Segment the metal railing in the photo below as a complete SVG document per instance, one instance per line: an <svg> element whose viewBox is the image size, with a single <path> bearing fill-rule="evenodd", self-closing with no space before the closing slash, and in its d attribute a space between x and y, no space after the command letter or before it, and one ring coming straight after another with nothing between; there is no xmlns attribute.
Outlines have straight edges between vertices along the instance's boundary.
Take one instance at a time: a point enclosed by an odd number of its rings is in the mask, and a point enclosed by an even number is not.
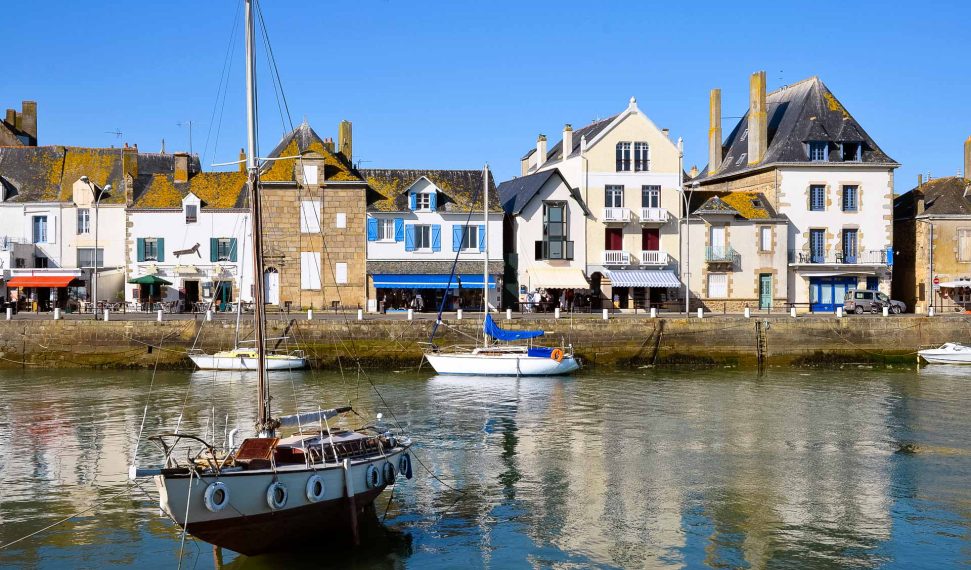
<svg viewBox="0 0 971 570"><path fill-rule="evenodd" d="M628 252L620 250L605 250L603 253L603 265L608 266L615 266L630 265L630 256Z"/></svg>
<svg viewBox="0 0 971 570"><path fill-rule="evenodd" d="M607 222L629 222L631 219L631 212L629 208L617 207L607 207L603 209L602 221Z"/></svg>
<svg viewBox="0 0 971 570"><path fill-rule="evenodd" d="M653 207L645 207L641 209L640 220L643 223L666 223L669 218L669 213L665 208Z"/></svg>
<svg viewBox="0 0 971 570"><path fill-rule="evenodd" d="M789 250L789 263L798 264L848 264L871 265L887 265L887 250L866 250L855 253L839 251L804 251Z"/></svg>
<svg viewBox="0 0 971 570"><path fill-rule="evenodd" d="M667 265L668 261L668 255L665 251L649 250L642 250L640 261L642 265L656 265L660 266Z"/></svg>
<svg viewBox="0 0 971 570"><path fill-rule="evenodd" d="M705 262L724 263L730 263L737 264L740 260L740 254L730 246L706 246Z"/></svg>

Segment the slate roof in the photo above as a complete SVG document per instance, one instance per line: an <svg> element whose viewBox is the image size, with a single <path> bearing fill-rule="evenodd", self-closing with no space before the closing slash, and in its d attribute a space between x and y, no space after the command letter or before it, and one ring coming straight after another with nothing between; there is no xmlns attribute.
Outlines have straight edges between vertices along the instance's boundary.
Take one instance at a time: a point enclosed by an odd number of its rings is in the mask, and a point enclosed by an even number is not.
<svg viewBox="0 0 971 570"><path fill-rule="evenodd" d="M762 193L752 192L694 192L692 196L692 206L694 215L715 214L732 214L747 220L759 220L778 219L779 217Z"/></svg>
<svg viewBox="0 0 971 570"><path fill-rule="evenodd" d="M748 113L739 121L723 145L723 162L715 175L708 175L708 165L692 181L711 181L744 173L778 163L810 163L806 143L810 141L826 141L831 143L830 163L839 161L838 143L861 141L863 145L861 164L899 165L883 151L836 98L821 80L816 76L767 94L768 142L766 154L758 164L748 165L748 144L747 135Z"/></svg>
<svg viewBox="0 0 971 570"><path fill-rule="evenodd" d="M592 214L582 199L577 189L571 187L558 169L550 169L505 181L498 186L498 193L504 210L507 214L516 215L520 214L522 210L535 196L544 185L553 177L559 177L569 189L572 196L579 204L587 216Z"/></svg>
<svg viewBox="0 0 971 570"><path fill-rule="evenodd" d="M923 192L925 202L924 215L960 215L971 216L971 199L965 196L966 188L971 194L971 179L956 176L933 179L928 181L918 188L913 189L895 198L894 203L894 220L914 217L916 213L916 195Z"/></svg>
<svg viewBox="0 0 971 570"><path fill-rule="evenodd" d="M126 200L122 176L122 148L92 148L57 146L36 147L0 147L0 182L3 186L7 202L23 203L28 202L70 202L73 198L73 184L82 176L88 176L92 183L101 188L110 183L114 189L101 200L106 204L124 204ZM171 174L174 169L174 154L136 153L139 176L134 179L134 191L136 195L147 185L155 174ZM198 157L193 156L191 161L193 170L199 171Z"/></svg>
<svg viewBox="0 0 971 570"><path fill-rule="evenodd" d="M579 129L573 131L573 144L567 157L575 155L579 153L581 141L584 137L587 139L588 143L609 125L619 114L616 114L607 118L595 121ZM556 159L562 159L562 139L555 144L555 145L548 149L546 159L543 163ZM536 151L535 146L522 157L523 160L533 155Z"/></svg>
<svg viewBox="0 0 971 570"><path fill-rule="evenodd" d="M304 122L292 131L286 134L272 151L267 156L271 158L282 157L291 157L311 153L315 153L323 157L325 165L324 180L329 181L347 182L362 181L360 174L343 154L333 150L333 143L327 143L310 127L308 123ZM292 158L268 162L264 165L260 175L261 181L270 182L294 182L294 166L297 159Z"/></svg>
<svg viewBox="0 0 971 570"><path fill-rule="evenodd" d="M247 173L235 171L231 172L194 172L186 183L174 183L172 173L154 174L148 177L140 176L134 199L133 209L154 209L181 208L183 198L191 192L201 199L203 208L214 209L228 209L248 207Z"/></svg>
<svg viewBox="0 0 971 570"><path fill-rule="evenodd" d="M409 210L409 200L405 191L424 176L442 191L437 204L438 211L453 212L468 212L470 207L480 212L482 211L483 174L481 170L420 170L398 169L363 169L359 171L370 187L368 201L368 211L402 212ZM497 213L502 211L497 190L490 170L489 177L489 211Z"/></svg>

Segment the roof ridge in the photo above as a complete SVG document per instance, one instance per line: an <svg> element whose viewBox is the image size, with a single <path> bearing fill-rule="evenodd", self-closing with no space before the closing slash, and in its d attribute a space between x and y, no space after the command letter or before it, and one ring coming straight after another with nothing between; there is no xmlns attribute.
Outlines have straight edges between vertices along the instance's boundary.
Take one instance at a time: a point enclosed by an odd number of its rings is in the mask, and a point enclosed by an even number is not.
<svg viewBox="0 0 971 570"><path fill-rule="evenodd" d="M804 83L811 82L822 83L817 74L809 77L798 81L794 83L784 85L772 91L767 93L767 97L787 90L800 85Z"/></svg>

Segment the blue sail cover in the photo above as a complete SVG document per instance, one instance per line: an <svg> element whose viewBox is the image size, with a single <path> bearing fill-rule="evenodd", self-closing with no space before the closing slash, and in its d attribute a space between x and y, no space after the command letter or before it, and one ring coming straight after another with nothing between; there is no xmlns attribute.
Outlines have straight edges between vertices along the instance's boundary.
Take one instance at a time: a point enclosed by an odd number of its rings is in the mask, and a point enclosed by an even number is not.
<svg viewBox="0 0 971 570"><path fill-rule="evenodd" d="M506 341L521 340L535 338L543 335L544 331L540 330L534 331L518 331L504 330L497 325L492 318L491 314L487 314L484 324L484 330L485 334L497 340Z"/></svg>

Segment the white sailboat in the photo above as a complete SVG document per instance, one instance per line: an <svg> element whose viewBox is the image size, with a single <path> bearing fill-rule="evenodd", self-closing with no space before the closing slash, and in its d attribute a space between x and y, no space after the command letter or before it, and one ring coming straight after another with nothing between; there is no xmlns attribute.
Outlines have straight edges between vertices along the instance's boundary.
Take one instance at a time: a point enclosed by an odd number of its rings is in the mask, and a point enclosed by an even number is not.
<svg viewBox="0 0 971 570"><path fill-rule="evenodd" d="M512 376L535 376L569 374L580 368L580 363L574 354L572 346L552 347L543 347L523 345L506 345L497 343L521 340L530 340L543 335L544 331L520 331L504 330L495 323L489 311L488 292L488 275L489 243L487 231L485 236L483 286L483 344L470 349L463 347L442 348L432 343L424 356L437 373L445 375ZM487 165L484 169L484 206L483 213L485 225L488 229L488 189L489 171Z"/></svg>
<svg viewBox="0 0 971 570"><path fill-rule="evenodd" d="M244 439L237 447L231 432L223 450L197 436L180 432L162 434L149 438L164 452L165 464L150 469L131 465L130 478L152 478L157 488L161 510L188 533L212 544L248 555L293 548L310 542L350 535L357 542L357 516L389 485L400 475L411 479L410 439L374 425L357 430L331 429L327 420L352 411L350 407L305 412L278 418L272 417L267 379L265 344L265 311L262 279L255 282L255 369L258 375L256 436ZM254 265L259 276L263 265L259 185L259 161L256 154L255 122L256 118L253 0L245 0L245 13L248 149L247 161L252 214Z"/></svg>

